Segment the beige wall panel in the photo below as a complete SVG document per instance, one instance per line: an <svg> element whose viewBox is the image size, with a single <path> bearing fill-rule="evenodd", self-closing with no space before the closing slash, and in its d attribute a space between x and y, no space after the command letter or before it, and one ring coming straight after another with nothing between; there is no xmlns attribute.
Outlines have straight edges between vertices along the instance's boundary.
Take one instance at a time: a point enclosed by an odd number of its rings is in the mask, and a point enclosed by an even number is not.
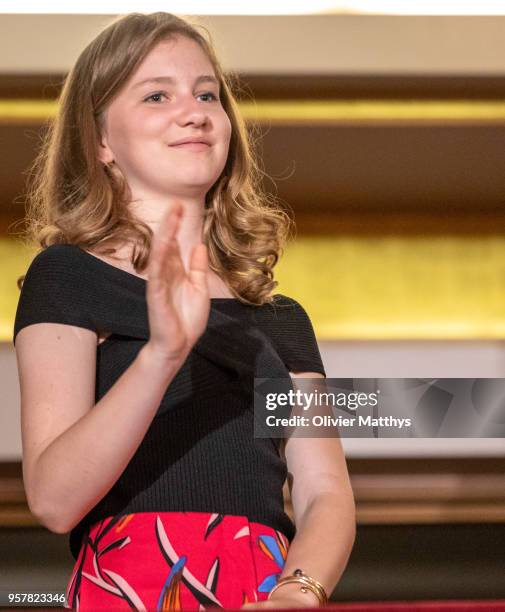
<svg viewBox="0 0 505 612"><path fill-rule="evenodd" d="M436 17L348 15L298 16L217 16L200 18L213 35L226 69L244 72L258 73L429 74L478 74L497 75L505 73L505 17ZM0 72L66 72L89 40L114 17L103 15L0 15Z"/></svg>

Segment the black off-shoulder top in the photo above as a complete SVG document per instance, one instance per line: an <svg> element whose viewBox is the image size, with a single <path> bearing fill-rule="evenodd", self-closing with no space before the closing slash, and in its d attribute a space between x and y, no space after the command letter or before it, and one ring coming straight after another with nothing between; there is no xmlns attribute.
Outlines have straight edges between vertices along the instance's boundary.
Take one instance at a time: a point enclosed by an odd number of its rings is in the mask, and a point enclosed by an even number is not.
<svg viewBox="0 0 505 612"><path fill-rule="evenodd" d="M168 387L148 431L123 473L107 493L70 532L70 550L76 560L84 536L91 525L106 517L153 511L196 511L241 515L279 530L292 540L297 529L284 510L282 489L287 475L286 465L279 454L279 439L253 437L253 378L283 378L296 371L325 372L311 322L304 308L293 299L277 293L273 305L249 306L234 298L212 298L207 328ZM13 342L21 329L34 323L51 322L72 325L112 334L97 347L95 401L99 401L132 362L149 337L146 296L147 281L105 262L74 245L62 244L48 247L36 255L27 271L16 311Z"/></svg>

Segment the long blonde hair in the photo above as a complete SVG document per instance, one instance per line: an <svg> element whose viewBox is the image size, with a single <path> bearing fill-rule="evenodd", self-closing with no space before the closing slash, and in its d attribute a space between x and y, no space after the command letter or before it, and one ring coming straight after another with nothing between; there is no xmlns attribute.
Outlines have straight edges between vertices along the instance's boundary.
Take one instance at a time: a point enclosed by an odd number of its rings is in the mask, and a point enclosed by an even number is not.
<svg viewBox="0 0 505 612"><path fill-rule="evenodd" d="M210 268L222 277L234 295L244 303L259 305L272 302L272 291L278 284L272 273L295 227L288 208L264 190L261 183L265 175L253 151L252 138L239 111L232 89L237 85L233 74L226 78L216 56L210 36L205 28L168 13L159 12L150 14L133 13L120 17L99 34L82 52L64 82L55 119L49 125L40 150L31 168L27 192L26 241L42 249L54 244L71 243L88 250L100 248L101 253L115 252L110 246L129 240L133 245L131 261L136 271L141 272L147 268L153 231L143 222L133 216L127 205L131 198L129 187L117 166L106 167L97 159L104 111L137 67L158 42L177 35L186 36L199 44L211 62L220 83L221 101L232 127L228 158L222 173L206 195L203 239L208 249ZM197 29L202 28L209 36L209 41ZM24 276L17 281L20 287Z"/></svg>

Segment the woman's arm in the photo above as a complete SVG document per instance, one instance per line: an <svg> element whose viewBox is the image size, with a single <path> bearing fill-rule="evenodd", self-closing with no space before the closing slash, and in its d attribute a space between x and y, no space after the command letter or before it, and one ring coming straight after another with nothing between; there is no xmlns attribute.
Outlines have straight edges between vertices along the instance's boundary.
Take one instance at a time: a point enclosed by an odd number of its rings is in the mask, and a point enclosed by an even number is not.
<svg viewBox="0 0 505 612"><path fill-rule="evenodd" d="M316 496L310 502L305 512L297 523L297 533L289 548L285 566L280 578L292 574L297 567L322 584L329 599L345 569L355 540L355 511L352 494L328 492ZM310 591L304 594L300 590L300 584L292 583L280 587L272 596L271 601L280 600L286 597L295 598L302 607L319 607L317 597Z"/></svg>
<svg viewBox="0 0 505 612"><path fill-rule="evenodd" d="M16 345L21 394L24 484L30 509L43 525L57 533L67 533L113 486L138 448L156 412L164 393L183 361L166 361L153 352L148 342L132 363L99 402L94 405L94 391L97 335L91 330L61 324L41 323L28 326L19 332Z"/></svg>
<svg viewBox="0 0 505 612"><path fill-rule="evenodd" d="M354 498L343 451L339 437L314 438L290 437L285 440L284 453L289 473L288 478L297 532L288 550L287 558L280 578L291 575L297 567L322 584L329 598L342 575L346 566L355 540L356 526ZM300 584L292 583L279 587L268 602L243 606L248 607L295 607L298 603L300 607L318 607L318 600L312 592L301 593ZM293 377L322 378L321 374L313 372L292 374Z"/></svg>
<svg viewBox="0 0 505 612"><path fill-rule="evenodd" d="M188 270L184 267L176 237L183 212L181 204L177 201L165 214L153 239L150 253L146 294L149 329L149 339L132 363L95 406L96 330L60 323L35 323L22 328L17 335L16 348L21 394L24 484L30 509L50 530L60 533L69 531L105 496L124 470L139 446L156 413L164 393L206 326L210 308L207 277L209 268L205 244L197 244L192 249ZM43 294L38 297L43 301L47 297Z"/></svg>

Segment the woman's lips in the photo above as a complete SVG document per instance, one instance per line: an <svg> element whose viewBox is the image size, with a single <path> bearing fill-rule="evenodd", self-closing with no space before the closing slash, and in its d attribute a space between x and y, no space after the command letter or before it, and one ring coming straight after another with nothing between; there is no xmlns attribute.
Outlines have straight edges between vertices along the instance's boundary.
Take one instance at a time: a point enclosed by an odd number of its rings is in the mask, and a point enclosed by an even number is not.
<svg viewBox="0 0 505 612"><path fill-rule="evenodd" d="M184 143L176 145L170 145L174 148L184 149L194 151L205 151L209 149L210 145L207 144L202 142L192 142L188 143Z"/></svg>

